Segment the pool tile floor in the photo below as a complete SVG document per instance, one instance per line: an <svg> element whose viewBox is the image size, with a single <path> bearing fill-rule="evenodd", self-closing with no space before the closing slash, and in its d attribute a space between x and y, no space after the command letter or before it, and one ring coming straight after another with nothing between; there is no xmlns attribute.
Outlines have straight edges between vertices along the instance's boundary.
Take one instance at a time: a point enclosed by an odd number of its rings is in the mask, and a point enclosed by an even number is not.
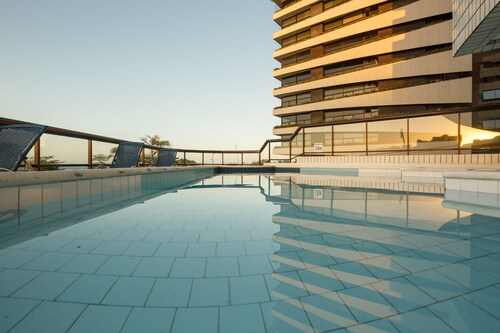
<svg viewBox="0 0 500 333"><path fill-rule="evenodd" d="M357 215L349 210L350 200L345 201L346 216L340 208L335 212L315 205L311 196L310 206L287 196L267 196L279 198L280 205L266 202L257 188L230 188L222 197L218 189L207 187L181 190L111 213L47 232L40 226L25 227L12 234L2 232L0 240L10 245L0 249L0 332L252 332L397 332L497 332L500 325L500 219L461 212L464 216L457 221L457 212L440 207L441 197L419 196L419 204L430 202L431 208L421 208L405 221L406 214L386 221L381 216ZM257 186L258 181L268 181L273 193L289 193L289 186L294 186L294 193L303 193L297 184L253 176L248 182ZM365 192L323 188L339 196L357 197ZM384 199L380 204L389 209L385 200L392 200L391 193L367 192ZM402 194L397 193L391 203L399 203ZM211 182L215 185L220 179L216 177ZM238 175L230 180L239 181Z"/></svg>

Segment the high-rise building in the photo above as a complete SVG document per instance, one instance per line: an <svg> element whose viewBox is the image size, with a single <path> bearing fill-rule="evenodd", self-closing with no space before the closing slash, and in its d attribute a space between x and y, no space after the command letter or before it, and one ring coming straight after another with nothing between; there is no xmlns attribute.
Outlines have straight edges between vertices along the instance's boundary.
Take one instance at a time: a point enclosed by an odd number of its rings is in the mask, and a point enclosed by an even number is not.
<svg viewBox="0 0 500 333"><path fill-rule="evenodd" d="M274 53L274 58L281 64L274 72L274 77L280 81L280 85L273 93L282 102L274 110L274 115L280 118L280 124L274 128L274 135L286 137L300 125L325 123L339 120L358 119L427 112L445 109L470 107L473 102L473 63L471 54L454 58L452 47L452 0L300 0L296 1L274 0L279 8L272 18L281 28L272 36L280 46Z"/></svg>

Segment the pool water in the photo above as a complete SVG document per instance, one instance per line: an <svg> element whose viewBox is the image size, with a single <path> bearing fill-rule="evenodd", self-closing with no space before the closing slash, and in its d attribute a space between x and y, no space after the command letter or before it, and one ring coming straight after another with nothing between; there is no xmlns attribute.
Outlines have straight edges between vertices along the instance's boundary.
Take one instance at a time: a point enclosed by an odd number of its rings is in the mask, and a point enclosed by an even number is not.
<svg viewBox="0 0 500 333"><path fill-rule="evenodd" d="M219 175L173 191L142 190L140 200L115 202L113 207L99 207L2 231L0 235L0 332L340 332L500 332L500 219L443 207L443 194L405 192L299 184L293 175Z"/></svg>

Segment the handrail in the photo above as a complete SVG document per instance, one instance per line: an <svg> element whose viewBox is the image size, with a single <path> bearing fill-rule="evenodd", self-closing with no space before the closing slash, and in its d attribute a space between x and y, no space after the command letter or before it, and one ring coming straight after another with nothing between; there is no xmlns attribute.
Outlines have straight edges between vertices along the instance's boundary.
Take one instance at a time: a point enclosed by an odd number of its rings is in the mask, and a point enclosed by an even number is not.
<svg viewBox="0 0 500 333"><path fill-rule="evenodd" d="M245 154L259 154L259 164L262 164L262 154L266 148L269 148L269 161L274 160L284 160L291 161L304 154L304 153L292 155L292 142L301 132L311 128L334 126L359 123L367 124L373 122L403 119L409 119L444 115L496 110L494 111L499 111L500 105L491 105L487 106L477 106L471 107L446 109L412 114L381 116L375 118L344 120L340 120L316 124L305 124L298 126L291 134L286 137L271 139L267 139L258 150L219 150L185 149L181 148L177 149L178 153L184 154L184 163L186 163L186 153L195 153L202 154L202 165L215 165L215 163L204 163L204 154L222 154L222 163L224 166L224 154L237 154L241 155L241 164L243 164L243 158ZM117 144L128 140L125 140L87 133L49 126L45 133L53 135L89 140L89 143L96 141ZM271 159L271 145L274 143L290 143L287 148L289 149L288 158ZM56 164L47 164L51 166L87 166L89 169L96 165L92 160L90 144L89 145L89 160L87 164L72 163ZM29 122L0 117L0 125L23 124L29 124ZM145 144L144 148L157 150L161 148L153 145ZM435 149L423 149L430 151L450 150L448 149L433 148ZM390 150L391 153L405 152L405 150ZM350 153L347 151L339 151L339 153ZM38 167L46 165L34 165ZM380 153L385 152L381 150Z"/></svg>

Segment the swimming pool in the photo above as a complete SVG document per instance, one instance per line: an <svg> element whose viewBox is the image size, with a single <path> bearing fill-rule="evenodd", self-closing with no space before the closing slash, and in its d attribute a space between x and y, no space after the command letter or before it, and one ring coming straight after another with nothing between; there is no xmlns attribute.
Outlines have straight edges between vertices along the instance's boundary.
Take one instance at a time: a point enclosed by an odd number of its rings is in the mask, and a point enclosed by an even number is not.
<svg viewBox="0 0 500 333"><path fill-rule="evenodd" d="M43 198L18 202L19 210L3 216L6 227L0 233L0 332L331 332L496 332L500 326L500 218L443 207L443 196L438 189L432 193L341 186L343 177L334 185L326 186L289 174L250 175L246 174L214 175L199 174L191 179L180 179L174 188L172 180L139 176L94 180L75 185L76 190L66 183L44 184L17 190L18 197ZM106 183L116 185L106 190Z"/></svg>

